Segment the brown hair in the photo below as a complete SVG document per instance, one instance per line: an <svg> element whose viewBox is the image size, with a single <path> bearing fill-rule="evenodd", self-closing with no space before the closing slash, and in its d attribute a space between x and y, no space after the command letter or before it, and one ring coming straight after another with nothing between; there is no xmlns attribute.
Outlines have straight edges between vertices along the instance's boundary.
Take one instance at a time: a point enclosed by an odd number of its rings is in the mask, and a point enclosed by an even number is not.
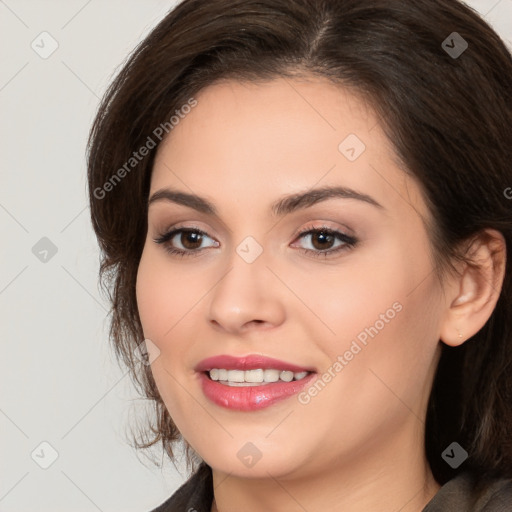
<svg viewBox="0 0 512 512"><path fill-rule="evenodd" d="M89 138L88 171L91 218L102 252L100 279L112 302L110 338L120 361L129 367L136 384L155 407L156 420L135 444L145 448L159 442L173 461L173 446L182 438L159 395L149 367L137 364L133 350L144 339L137 308L135 291L136 275L147 232L147 204L152 167L157 147L130 169L126 165L136 150L154 139L155 129L165 122L203 88L221 79L263 81L279 77L318 76L352 89L374 107L404 169L419 182L434 220L429 230L440 276L454 261L466 258L457 248L485 228L494 228L504 235L507 245L506 273L498 304L484 327L457 349L444 345L428 406L426 428L426 453L435 477L442 484L456 474L441 458L442 451L455 440L469 452L469 458L458 471L469 468L480 474L512 476L512 279L510 249L512 245L512 127L512 56L496 33L471 9L455 0L185 0L174 8L138 46L117 75L102 101ZM449 54L455 31L469 46L461 55ZM190 461L189 445L185 442L188 465Z"/></svg>

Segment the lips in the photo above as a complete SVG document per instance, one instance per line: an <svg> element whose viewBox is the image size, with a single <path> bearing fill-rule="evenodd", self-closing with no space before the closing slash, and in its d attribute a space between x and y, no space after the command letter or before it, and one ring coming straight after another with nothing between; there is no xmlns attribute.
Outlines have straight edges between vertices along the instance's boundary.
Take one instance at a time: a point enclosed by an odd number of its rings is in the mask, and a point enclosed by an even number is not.
<svg viewBox="0 0 512 512"><path fill-rule="evenodd" d="M202 360L194 369L198 372L206 372L215 368L219 368L229 370L243 370L266 369L274 369L284 371L290 371L295 373L307 371L308 372L317 372L313 367L304 367L284 361L260 355L251 355L240 357L236 357L228 355L219 355Z"/></svg>
<svg viewBox="0 0 512 512"><path fill-rule="evenodd" d="M285 382L281 381L262 385L258 385L246 387L233 387L224 385L207 377L206 372L199 372L198 375L200 386L205 397L212 403L225 409L243 412L255 412L269 407L279 403L284 403L286 400L299 393L307 386L312 384L317 378L317 373L312 373L298 381Z"/></svg>
<svg viewBox="0 0 512 512"><path fill-rule="evenodd" d="M256 354L240 357L221 355L203 359L194 369L198 374L200 385L205 397L215 404L224 408L239 411L256 411L265 408L282 401L298 393L318 377L315 368L308 366L302 366L277 359ZM208 372L216 368L226 370L255 370L259 369L287 371L295 373L308 372L308 375L299 380L271 382L265 382L244 387L233 387L211 379Z"/></svg>

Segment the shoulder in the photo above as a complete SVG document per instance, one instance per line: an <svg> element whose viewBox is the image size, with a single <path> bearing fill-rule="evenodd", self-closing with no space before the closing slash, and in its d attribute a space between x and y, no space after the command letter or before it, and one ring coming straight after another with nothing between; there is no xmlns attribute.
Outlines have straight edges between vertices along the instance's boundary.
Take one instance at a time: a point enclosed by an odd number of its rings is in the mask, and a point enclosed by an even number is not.
<svg viewBox="0 0 512 512"><path fill-rule="evenodd" d="M470 473L462 473L444 485L421 512L512 512L512 479L495 479L483 477L479 478ZM192 476L167 500L150 512L210 512L213 498L213 483L211 469L204 461Z"/></svg>
<svg viewBox="0 0 512 512"><path fill-rule="evenodd" d="M213 499L213 482L211 468L203 461L197 470L172 496L159 506L150 512L210 512Z"/></svg>
<svg viewBox="0 0 512 512"><path fill-rule="evenodd" d="M423 510L425 512L512 512L512 479L502 478L478 477L471 473L466 472L459 475L442 486L440 490Z"/></svg>

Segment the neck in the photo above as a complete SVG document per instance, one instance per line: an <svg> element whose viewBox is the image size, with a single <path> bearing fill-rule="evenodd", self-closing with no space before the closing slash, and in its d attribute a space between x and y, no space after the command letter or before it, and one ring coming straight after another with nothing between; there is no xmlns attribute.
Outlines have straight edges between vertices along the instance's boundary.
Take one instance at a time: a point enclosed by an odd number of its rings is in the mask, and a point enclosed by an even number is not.
<svg viewBox="0 0 512 512"><path fill-rule="evenodd" d="M401 436L379 448L367 445L364 450L359 450L356 457L348 457L340 463L340 457L320 463L313 459L304 463L300 469L282 475L272 474L272 467L261 472L269 477L253 478L237 477L233 471L226 473L212 468L215 497L211 512L258 512L264 509L269 512L302 512L306 510L328 510L332 512L366 512L373 509L382 512L420 512L438 491L440 487L433 477L419 439L410 439Z"/></svg>

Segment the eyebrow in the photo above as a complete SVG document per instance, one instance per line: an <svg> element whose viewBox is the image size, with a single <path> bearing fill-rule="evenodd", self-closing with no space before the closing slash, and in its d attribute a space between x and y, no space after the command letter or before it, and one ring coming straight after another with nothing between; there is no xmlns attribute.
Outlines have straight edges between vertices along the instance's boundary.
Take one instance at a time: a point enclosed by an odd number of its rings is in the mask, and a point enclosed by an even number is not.
<svg viewBox="0 0 512 512"><path fill-rule="evenodd" d="M294 212L298 210L310 207L320 202L331 199L355 199L369 204L383 210L386 210L381 204L369 195L356 191L350 188L337 186L329 186L310 190L303 193L298 193L286 196L271 204L271 211L274 216L283 216ZM165 188L157 191L151 196L148 202L148 209L151 204L160 201L167 201L189 207L198 211L209 215L218 216L218 212L215 206L203 197L197 195Z"/></svg>

